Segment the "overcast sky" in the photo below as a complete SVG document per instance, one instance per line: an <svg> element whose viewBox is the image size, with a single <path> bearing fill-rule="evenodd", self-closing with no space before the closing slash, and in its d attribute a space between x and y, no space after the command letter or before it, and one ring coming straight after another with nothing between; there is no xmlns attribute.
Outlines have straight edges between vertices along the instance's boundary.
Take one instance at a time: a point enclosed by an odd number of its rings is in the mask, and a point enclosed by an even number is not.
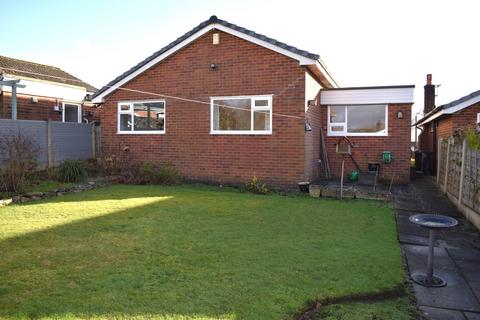
<svg viewBox="0 0 480 320"><path fill-rule="evenodd" d="M478 20L480 1L426 1L386 1L319 1L252 1L248 0L198 1L118 1L87 0L79 1L0 1L2 27L0 31L0 55L8 56L57 66L99 88L129 68L177 38L214 14L223 19L319 55L341 86L355 86L416 84L416 111L423 107L423 87L426 73L433 73L434 84L441 84L438 90L437 106L480 89L479 36L480 27Z"/></svg>

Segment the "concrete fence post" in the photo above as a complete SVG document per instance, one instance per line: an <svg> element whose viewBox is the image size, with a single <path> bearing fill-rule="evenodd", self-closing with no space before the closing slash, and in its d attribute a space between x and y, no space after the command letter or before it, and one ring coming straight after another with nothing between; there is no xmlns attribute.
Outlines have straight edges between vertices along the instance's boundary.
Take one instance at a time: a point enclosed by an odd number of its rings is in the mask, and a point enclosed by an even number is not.
<svg viewBox="0 0 480 320"><path fill-rule="evenodd" d="M447 190L448 182L449 169L450 155L451 143L451 139L448 139L447 150L445 168L445 178L443 188L443 190L446 194Z"/></svg>
<svg viewBox="0 0 480 320"><path fill-rule="evenodd" d="M462 205L463 194L464 184L464 180L466 163L467 145L467 141L465 138L463 141L462 153L461 164L460 184L459 186L458 205Z"/></svg>
<svg viewBox="0 0 480 320"><path fill-rule="evenodd" d="M53 161L52 142L52 138L51 121L49 120L47 120L47 160L48 168L51 168L53 165Z"/></svg>
<svg viewBox="0 0 480 320"><path fill-rule="evenodd" d="M91 132L91 136L92 154L92 159L96 159L96 130L95 121L92 121Z"/></svg>

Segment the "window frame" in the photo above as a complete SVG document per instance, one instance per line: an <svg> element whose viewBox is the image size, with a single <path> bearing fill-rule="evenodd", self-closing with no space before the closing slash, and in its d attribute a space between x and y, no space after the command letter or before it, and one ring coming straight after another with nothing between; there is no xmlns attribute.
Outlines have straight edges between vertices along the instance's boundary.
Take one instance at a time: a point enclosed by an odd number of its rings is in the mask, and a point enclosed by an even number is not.
<svg viewBox="0 0 480 320"><path fill-rule="evenodd" d="M166 130L166 101L163 99L157 99L155 100L139 100L119 101L117 104L117 134L165 134ZM134 131L134 125L132 125L132 130L130 131L120 130L120 114L130 114L133 122L134 114L134 104L141 103L159 103L161 102L164 106L164 112L163 116L164 124L163 130L140 130ZM121 108L122 105L129 105L130 109L129 111L122 111Z"/></svg>
<svg viewBox="0 0 480 320"><path fill-rule="evenodd" d="M329 105L327 112L327 135L330 136L388 136L388 114L389 116L388 109L388 104L350 104L346 105ZM376 133L358 133L348 132L348 106L385 106L385 128L382 132ZM335 123L330 122L331 107L336 106L341 106L345 107L345 122L341 122ZM331 128L332 125L344 125L344 131L332 131Z"/></svg>
<svg viewBox="0 0 480 320"><path fill-rule="evenodd" d="M65 123L81 123L83 122L82 115L82 104L74 102L64 101L62 101L62 122ZM68 105L77 106L77 122L66 122L65 119L65 105Z"/></svg>
<svg viewBox="0 0 480 320"><path fill-rule="evenodd" d="M476 124L479 125L480 123L480 113L477 113L477 120Z"/></svg>
<svg viewBox="0 0 480 320"><path fill-rule="evenodd" d="M272 135L273 124L272 120L273 108L272 100L273 96L272 94L268 95L261 95L239 96L218 96L210 97L210 134L215 135ZM251 99L251 106L250 113L251 115L250 122L251 130L214 130L214 100L234 100L236 99ZM257 111L269 111L269 116L270 126L269 130L254 130L254 113ZM268 100L268 106L255 107L255 100Z"/></svg>

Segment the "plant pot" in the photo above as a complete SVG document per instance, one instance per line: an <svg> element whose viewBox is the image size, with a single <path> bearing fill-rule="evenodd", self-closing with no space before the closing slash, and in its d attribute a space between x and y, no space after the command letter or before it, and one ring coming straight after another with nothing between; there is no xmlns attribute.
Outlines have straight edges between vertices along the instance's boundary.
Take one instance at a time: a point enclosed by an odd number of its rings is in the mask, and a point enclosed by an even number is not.
<svg viewBox="0 0 480 320"><path fill-rule="evenodd" d="M299 189L300 191L304 193L308 193L309 191L310 182L300 182L298 183Z"/></svg>

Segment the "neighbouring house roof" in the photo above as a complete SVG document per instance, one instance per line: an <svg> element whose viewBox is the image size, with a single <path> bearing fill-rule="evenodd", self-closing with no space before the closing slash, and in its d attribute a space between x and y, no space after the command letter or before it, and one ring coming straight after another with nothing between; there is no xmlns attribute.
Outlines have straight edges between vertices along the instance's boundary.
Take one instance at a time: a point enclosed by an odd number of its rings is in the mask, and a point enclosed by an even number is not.
<svg viewBox="0 0 480 320"><path fill-rule="evenodd" d="M220 19L215 16L211 17L158 51L136 65L111 81L106 85L93 94L92 98L100 103L102 98L139 74L190 43L199 37L211 30L216 29L226 32L294 58L299 61L300 65L316 65L325 75L328 80L333 86L337 85L335 81L324 65L321 61L319 55L302 50L266 36L228 22Z"/></svg>
<svg viewBox="0 0 480 320"><path fill-rule="evenodd" d="M474 104L480 102L480 90L471 93L456 100L452 101L448 103L434 108L433 110L426 114L419 120L413 125L417 126L426 124L435 119L443 115L453 114Z"/></svg>
<svg viewBox="0 0 480 320"><path fill-rule="evenodd" d="M21 76L29 78L70 85L86 88L86 92L95 92L97 89L89 84L56 67L8 57L0 55L0 73L2 70L5 74L12 75Z"/></svg>

